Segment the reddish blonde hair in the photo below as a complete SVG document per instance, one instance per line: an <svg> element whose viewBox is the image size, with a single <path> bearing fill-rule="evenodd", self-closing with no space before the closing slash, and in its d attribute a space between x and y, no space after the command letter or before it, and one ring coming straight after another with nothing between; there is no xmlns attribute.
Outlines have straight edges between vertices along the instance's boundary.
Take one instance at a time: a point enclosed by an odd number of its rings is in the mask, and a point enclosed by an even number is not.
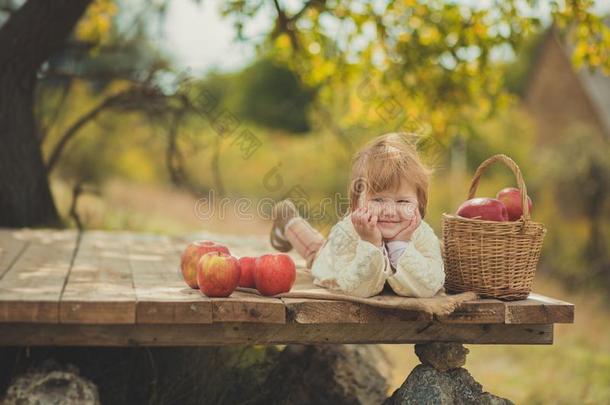
<svg viewBox="0 0 610 405"><path fill-rule="evenodd" d="M425 217L427 206L429 182L431 170L422 163L413 142L407 138L412 135L405 133L390 133L378 137L370 141L361 149L357 152L352 161L351 177L348 192L351 213L358 208L359 199L364 195L397 189L401 181L405 180L413 185L416 190L421 218Z"/></svg>

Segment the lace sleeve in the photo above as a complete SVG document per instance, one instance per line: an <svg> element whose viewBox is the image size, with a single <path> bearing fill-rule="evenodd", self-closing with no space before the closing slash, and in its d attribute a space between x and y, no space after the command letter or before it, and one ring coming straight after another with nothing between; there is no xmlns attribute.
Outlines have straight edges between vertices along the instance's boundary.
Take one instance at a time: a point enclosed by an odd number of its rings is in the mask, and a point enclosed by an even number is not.
<svg viewBox="0 0 610 405"><path fill-rule="evenodd" d="M445 279L444 267L438 239L428 224L422 221L419 228L415 233L411 241L407 242L402 246L403 250L400 256L397 260L396 272L393 276L388 278L388 282L394 291L399 295L419 297L430 297L435 295L443 286Z"/></svg>
<svg viewBox="0 0 610 405"><path fill-rule="evenodd" d="M315 283L330 289L336 289L348 294L363 297L368 297L376 295L382 290L386 280L391 271L388 258L382 249L362 240L349 225L342 222L332 228L329 239L316 259L312 267L312 273L315 278Z"/></svg>

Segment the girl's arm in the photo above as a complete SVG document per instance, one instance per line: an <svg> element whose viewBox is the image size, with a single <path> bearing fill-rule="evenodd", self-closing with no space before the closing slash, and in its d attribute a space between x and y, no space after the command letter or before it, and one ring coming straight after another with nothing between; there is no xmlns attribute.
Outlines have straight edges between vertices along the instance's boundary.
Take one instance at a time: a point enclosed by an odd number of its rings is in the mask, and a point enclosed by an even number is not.
<svg viewBox="0 0 610 405"><path fill-rule="evenodd" d="M443 287L445 279L444 268L439 241L431 227L426 222L422 221L410 241L396 241L388 243L392 260L395 264L396 272L387 279L390 286L398 295L417 297L432 297Z"/></svg>
<svg viewBox="0 0 610 405"><path fill-rule="evenodd" d="M327 243L323 246L312 267L312 273L318 284L330 289L337 289L347 294L362 297L370 297L378 294L383 288L386 278L393 273L389 261L384 249L360 238L349 222L341 221L333 227L329 235Z"/></svg>

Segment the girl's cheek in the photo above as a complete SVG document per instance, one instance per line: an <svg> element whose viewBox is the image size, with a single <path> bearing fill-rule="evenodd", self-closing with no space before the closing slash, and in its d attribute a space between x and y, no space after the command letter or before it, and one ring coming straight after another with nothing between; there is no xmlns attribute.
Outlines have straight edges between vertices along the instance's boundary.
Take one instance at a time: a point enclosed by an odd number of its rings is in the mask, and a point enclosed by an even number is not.
<svg viewBox="0 0 610 405"><path fill-rule="evenodd" d="M401 207L404 218L408 221L409 220L416 215L415 209L416 210L417 208L412 204L408 204L407 206Z"/></svg>

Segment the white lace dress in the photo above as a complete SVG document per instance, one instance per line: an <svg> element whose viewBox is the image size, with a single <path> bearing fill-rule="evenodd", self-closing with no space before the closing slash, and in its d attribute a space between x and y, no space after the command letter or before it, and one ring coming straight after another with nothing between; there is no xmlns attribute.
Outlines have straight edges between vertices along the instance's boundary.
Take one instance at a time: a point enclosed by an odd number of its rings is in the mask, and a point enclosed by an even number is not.
<svg viewBox="0 0 610 405"><path fill-rule="evenodd" d="M325 243L322 247L312 265L312 274L314 278L314 284L333 290L339 290L347 294L363 297L371 297L381 292L386 281L395 293L402 296L419 297L432 297L443 287L445 276L439 241L431 227L423 220L415 231L410 242L392 242L385 244L383 249L360 239L352 223L350 214L334 225Z"/></svg>

